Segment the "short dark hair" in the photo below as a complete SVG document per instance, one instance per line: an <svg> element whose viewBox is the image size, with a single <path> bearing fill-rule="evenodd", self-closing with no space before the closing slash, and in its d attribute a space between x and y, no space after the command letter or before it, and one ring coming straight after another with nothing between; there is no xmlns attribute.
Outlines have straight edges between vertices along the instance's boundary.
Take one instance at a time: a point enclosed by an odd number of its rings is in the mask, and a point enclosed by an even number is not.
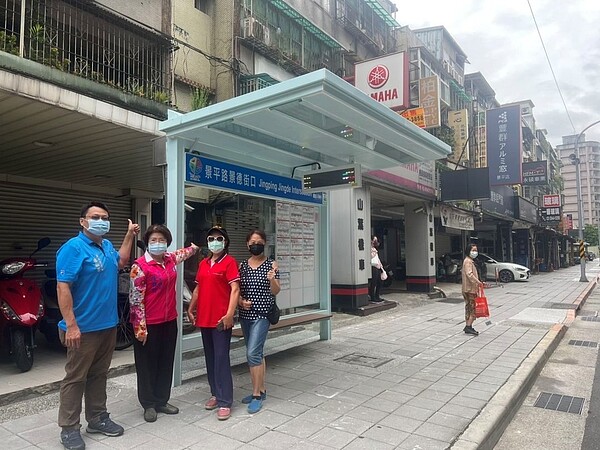
<svg viewBox="0 0 600 450"><path fill-rule="evenodd" d="M105 204L101 202L97 201L90 201L90 202L82 207L80 217L84 219L89 209L93 207L97 207L105 210L108 214L110 217L110 213L109 210Z"/></svg>
<svg viewBox="0 0 600 450"><path fill-rule="evenodd" d="M151 235L155 233L162 234L167 241L167 245L170 245L172 241L172 235L169 229L165 225L159 224L154 224L149 226L145 233L144 232L143 241L146 247L148 247L149 240Z"/></svg>
<svg viewBox="0 0 600 450"><path fill-rule="evenodd" d="M471 251L473 247L477 247L477 244L475 243L470 243L467 247L465 251L465 255L468 256L469 256Z"/></svg>
<svg viewBox="0 0 600 450"><path fill-rule="evenodd" d="M266 235L264 231L259 229L254 229L247 234L246 239L246 243L248 243L253 235L255 234L260 236L265 242L266 244L267 239Z"/></svg>

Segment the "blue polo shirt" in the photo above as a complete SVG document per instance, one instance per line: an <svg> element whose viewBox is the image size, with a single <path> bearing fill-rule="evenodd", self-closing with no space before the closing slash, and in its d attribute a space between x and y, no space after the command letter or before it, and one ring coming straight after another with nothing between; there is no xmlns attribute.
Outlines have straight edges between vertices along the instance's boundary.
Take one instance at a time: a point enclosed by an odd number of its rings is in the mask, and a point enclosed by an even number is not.
<svg viewBox="0 0 600 450"><path fill-rule="evenodd" d="M57 281L70 283L73 300L73 310L78 327L82 333L102 330L115 327L118 321L117 308L117 297L118 267L120 256L109 240L103 239L101 245L96 244L81 231L78 236L72 238L60 247L57 253L56 267ZM66 322L62 319L58 326L66 331Z"/></svg>

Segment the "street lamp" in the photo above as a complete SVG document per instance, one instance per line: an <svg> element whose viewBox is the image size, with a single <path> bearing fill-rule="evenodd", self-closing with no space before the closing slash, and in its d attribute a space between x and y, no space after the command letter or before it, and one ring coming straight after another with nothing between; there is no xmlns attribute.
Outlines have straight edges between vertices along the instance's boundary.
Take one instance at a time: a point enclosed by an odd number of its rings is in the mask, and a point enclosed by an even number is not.
<svg viewBox="0 0 600 450"><path fill-rule="evenodd" d="M575 158L571 158L575 165L576 175L576 190L578 209L579 241L584 242L584 234L583 229L584 225L583 206L583 201L581 189L580 170L580 164L579 141L584 132L593 126L600 123L600 120L599 120L589 125L580 132L577 137L575 143ZM581 273L579 282L588 282L585 271L585 257L580 258Z"/></svg>

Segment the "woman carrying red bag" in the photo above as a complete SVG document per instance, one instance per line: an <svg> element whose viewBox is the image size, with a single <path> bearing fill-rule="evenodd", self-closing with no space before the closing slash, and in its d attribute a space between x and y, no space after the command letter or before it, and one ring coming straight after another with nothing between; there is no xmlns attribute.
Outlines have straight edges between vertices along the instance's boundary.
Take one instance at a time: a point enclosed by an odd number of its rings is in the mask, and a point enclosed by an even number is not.
<svg viewBox="0 0 600 450"><path fill-rule="evenodd" d="M483 282L479 280L476 266L474 260L478 255L477 245L473 244L470 244L465 251L465 258L462 267L462 291L465 302L465 319L466 325L464 329L464 333L478 337L479 333L472 326L476 318L475 309L475 301L480 288L483 287Z"/></svg>

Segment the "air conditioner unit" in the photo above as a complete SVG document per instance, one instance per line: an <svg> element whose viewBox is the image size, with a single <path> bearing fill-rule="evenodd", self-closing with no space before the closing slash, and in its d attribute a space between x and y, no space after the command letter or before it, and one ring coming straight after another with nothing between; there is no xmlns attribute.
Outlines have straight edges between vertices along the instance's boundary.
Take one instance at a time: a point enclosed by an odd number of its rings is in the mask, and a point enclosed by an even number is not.
<svg viewBox="0 0 600 450"><path fill-rule="evenodd" d="M256 39L263 40L264 38L264 28L263 24L256 20L255 20L252 26L252 36L256 38Z"/></svg>
<svg viewBox="0 0 600 450"><path fill-rule="evenodd" d="M248 17L243 19L242 24L242 38L246 38L254 36L253 32L255 20L256 19L252 17Z"/></svg>
<svg viewBox="0 0 600 450"><path fill-rule="evenodd" d="M263 40L266 45L271 45L271 40L270 31L271 31L269 27L265 26L263 28Z"/></svg>

